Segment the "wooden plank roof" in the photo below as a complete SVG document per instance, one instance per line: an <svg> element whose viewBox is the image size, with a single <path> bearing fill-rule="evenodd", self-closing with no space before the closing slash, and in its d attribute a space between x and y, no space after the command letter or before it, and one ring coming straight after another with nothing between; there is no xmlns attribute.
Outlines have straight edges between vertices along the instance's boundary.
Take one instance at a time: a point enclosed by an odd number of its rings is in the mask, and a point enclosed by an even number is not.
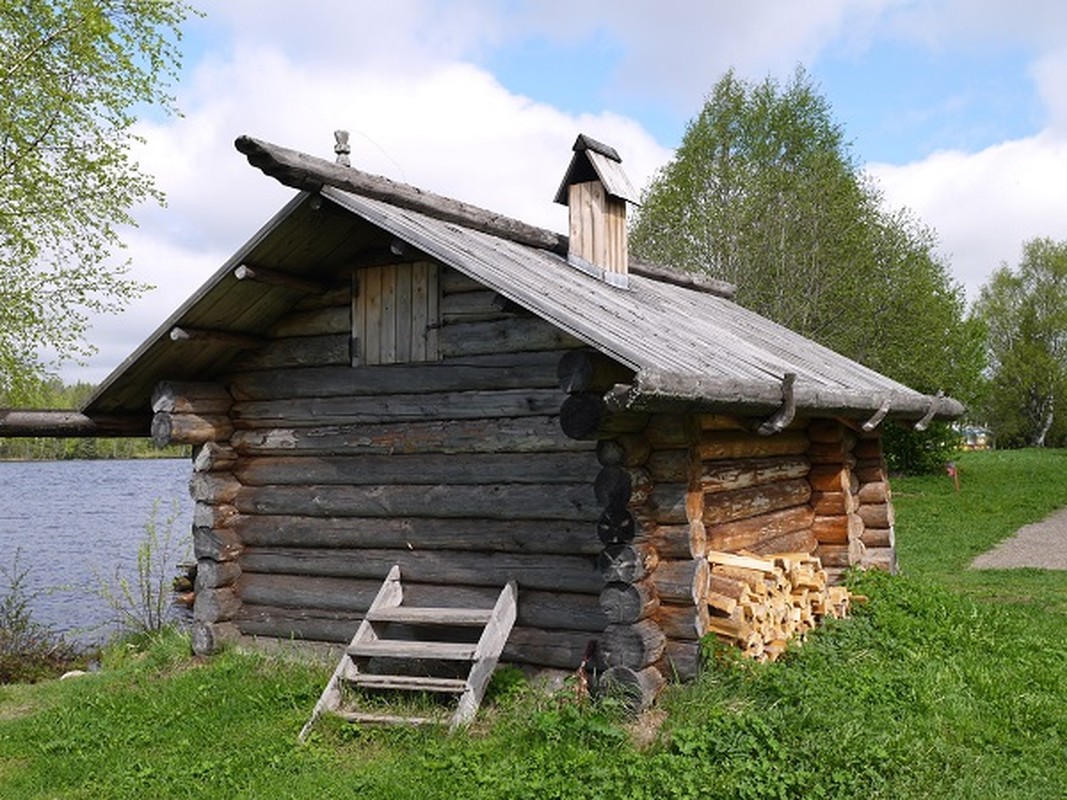
<svg viewBox="0 0 1067 800"><path fill-rule="evenodd" d="M955 399L925 396L731 302L721 283L682 278L669 270L632 265L629 288L614 287L566 264L566 237L446 198L244 136L236 144L254 165L301 192L112 374L82 409L87 414L143 413L156 381L203 378L221 373L233 355L232 349L206 347L194 358L169 336L175 326L221 326L245 334L263 333L300 298L298 292L234 279L234 268L247 262L309 278L323 265L353 253L373 235L386 232L480 282L637 372L634 383L613 393L612 400L618 406L652 408L681 404L762 415L782 406L785 375L795 375L792 389L798 413L869 416L886 408L889 416L915 420L932 414L945 419L960 415L964 409Z"/></svg>

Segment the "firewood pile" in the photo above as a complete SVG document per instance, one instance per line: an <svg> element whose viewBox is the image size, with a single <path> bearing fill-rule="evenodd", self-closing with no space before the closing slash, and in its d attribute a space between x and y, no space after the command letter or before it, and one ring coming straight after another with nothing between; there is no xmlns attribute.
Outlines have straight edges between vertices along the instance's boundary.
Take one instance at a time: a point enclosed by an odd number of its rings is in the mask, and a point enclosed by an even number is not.
<svg viewBox="0 0 1067 800"><path fill-rule="evenodd" d="M818 557L806 552L759 555L742 551L738 553L708 551L706 555L710 568L710 577L706 600L710 617L707 627L721 641L738 646L744 656L761 661L774 661L784 652L790 640L801 638L825 617L843 618L848 615L852 596L846 587L828 585L827 575Z"/></svg>

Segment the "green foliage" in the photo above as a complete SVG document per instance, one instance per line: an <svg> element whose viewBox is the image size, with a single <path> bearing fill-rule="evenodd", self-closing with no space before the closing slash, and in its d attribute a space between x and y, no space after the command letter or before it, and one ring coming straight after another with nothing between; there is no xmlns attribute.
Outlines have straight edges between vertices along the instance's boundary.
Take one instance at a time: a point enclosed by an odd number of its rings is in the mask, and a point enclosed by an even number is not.
<svg viewBox="0 0 1067 800"><path fill-rule="evenodd" d="M7 585L0 599L0 684L34 681L55 676L71 668L79 659L76 649L61 636L34 619L30 606L39 593L31 592L27 587L29 570L20 566L21 551L17 549L10 565L0 565L0 576Z"/></svg>
<svg viewBox="0 0 1067 800"><path fill-rule="evenodd" d="M176 500L169 516L159 522L159 500L154 503L152 514L145 527L145 534L137 548L135 570L132 579L123 573L121 566L116 566L113 582L99 580L99 594L114 613L116 623L128 632L136 634L152 634L160 631L173 621L169 613L171 609L175 571L179 562L189 557L189 537L175 533L175 523L180 515L180 508Z"/></svg>
<svg viewBox="0 0 1067 800"><path fill-rule="evenodd" d="M1023 258L1016 271L1003 264L982 289L974 310L975 318L987 329L990 382L983 406L986 424L993 430L997 447L1060 446L1067 442L1067 350L1067 243L1039 237L1024 244Z"/></svg>
<svg viewBox="0 0 1067 800"><path fill-rule="evenodd" d="M0 287L0 392L21 401L45 371L39 351L48 347L61 359L82 357L92 351L84 340L89 313L115 311L146 288L128 277L126 266L112 263L111 254L121 247L120 228L133 224L131 208L148 199L163 200L152 181L131 157L131 145L139 141L134 129L137 112L150 105L172 111L168 85L177 75L180 26L190 10L182 0L0 0L0 262L4 269Z"/></svg>
<svg viewBox="0 0 1067 800"><path fill-rule="evenodd" d="M784 86L771 79L749 85L730 72L716 84L699 115L691 121L674 159L659 172L645 191L631 234L631 249L639 258L709 274L737 285L737 302L917 390L929 393L941 390L968 403L975 397L983 364L982 327L966 320L964 294L934 252L934 233L906 211L886 212L879 189L859 169L827 103L801 69Z"/></svg>
<svg viewBox="0 0 1067 800"><path fill-rule="evenodd" d="M917 431L910 427L890 423L883 427L883 445L888 469L891 475L917 475L943 473L946 464L954 459L959 451L960 436L951 423L934 421L923 431Z"/></svg>

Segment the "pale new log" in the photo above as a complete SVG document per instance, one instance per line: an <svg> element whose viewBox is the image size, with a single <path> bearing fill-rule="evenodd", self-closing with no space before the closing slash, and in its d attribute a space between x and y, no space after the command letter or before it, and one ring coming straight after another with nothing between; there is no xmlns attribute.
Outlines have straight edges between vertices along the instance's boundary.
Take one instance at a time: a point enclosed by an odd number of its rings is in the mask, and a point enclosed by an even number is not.
<svg viewBox="0 0 1067 800"><path fill-rule="evenodd" d="M710 573L708 563L702 558L686 560L661 560L652 576L657 593L662 600L694 604L701 602L707 588Z"/></svg>
<svg viewBox="0 0 1067 800"><path fill-rule="evenodd" d="M706 496L703 517L704 524L710 526L756 516L807 503L812 489L805 479L796 479L731 491Z"/></svg>
<svg viewBox="0 0 1067 800"><path fill-rule="evenodd" d="M857 513L866 525L877 528L888 528L893 526L895 522L895 516L892 505L888 503L871 504L869 503L862 503L859 507Z"/></svg>
<svg viewBox="0 0 1067 800"><path fill-rule="evenodd" d="M648 620L644 620L631 624L613 624L608 626L601 637L601 657L608 666L627 666L638 669L651 665L663 655L666 642L666 637L658 625Z"/></svg>
<svg viewBox="0 0 1067 800"><path fill-rule="evenodd" d="M766 556L786 552L810 552L814 550L818 542L812 530L805 529L766 539L751 545L748 549L757 554Z"/></svg>
<svg viewBox="0 0 1067 800"><path fill-rule="evenodd" d="M818 465L813 466L807 478L813 491L826 492L851 492L851 472L849 467L828 465Z"/></svg>
<svg viewBox="0 0 1067 800"><path fill-rule="evenodd" d="M159 449L172 444L203 444L209 441L224 441L230 438L233 433L233 427L229 418L224 416L204 416L193 414L158 412L153 416L151 427L151 437L154 445Z"/></svg>
<svg viewBox="0 0 1067 800"><path fill-rule="evenodd" d="M194 655L201 656L213 655L221 651L225 646L236 643L240 638L241 633L237 625L229 622L219 622L213 623L196 621L191 627L191 648Z"/></svg>
<svg viewBox="0 0 1067 800"><path fill-rule="evenodd" d="M461 322L455 322L442 326L439 332L439 351L443 357L460 357L495 353L558 350L579 346L582 342L538 317L521 317L514 319Z"/></svg>
<svg viewBox="0 0 1067 800"><path fill-rule="evenodd" d="M669 639L697 640L707 633L709 620L708 606L705 602L694 605L671 605L661 604L657 611L650 617L660 627Z"/></svg>
<svg viewBox="0 0 1067 800"><path fill-rule="evenodd" d="M402 421L419 421L555 415L563 398L555 389L504 389L504 390L390 394L371 397L361 396L245 401L235 403L231 411L235 425L240 428L267 428L271 427L375 424Z"/></svg>
<svg viewBox="0 0 1067 800"><path fill-rule="evenodd" d="M719 492L779 481L804 477L811 468L806 458L801 456L785 456L776 458L751 458L704 462L699 465L700 487L705 492ZM657 482L677 482L689 480L691 469L689 451L676 449L652 452L647 465L652 479Z"/></svg>
<svg viewBox="0 0 1067 800"><path fill-rule="evenodd" d="M759 436L737 432L705 432L700 439L699 448L700 457L705 460L717 460L788 455L802 455L807 451L809 442L806 434L802 431L786 431L772 436Z"/></svg>
<svg viewBox="0 0 1067 800"><path fill-rule="evenodd" d="M431 486L386 484L369 486L347 486L343 485L243 487L238 491L235 504L241 513L328 517L335 516L368 517L395 516L455 518L480 517L504 520L519 519L555 519L596 521L598 514L591 487L586 484L554 486L548 495L542 485L439 485Z"/></svg>
<svg viewBox="0 0 1067 800"><path fill-rule="evenodd" d="M632 583L642 580L652 573L659 562L659 556L654 548L645 544L616 544L607 546L597 557L597 567L605 583L617 582Z"/></svg>
<svg viewBox="0 0 1067 800"><path fill-rule="evenodd" d="M215 561L233 561L243 552L244 546L239 536L235 530L228 528L217 528L193 527L192 531L193 547L194 556L198 559L211 559Z"/></svg>
<svg viewBox="0 0 1067 800"><path fill-rule="evenodd" d="M597 465L588 452L504 453L490 452L460 455L428 453L422 454L383 454L280 456L243 457L233 471L242 484L251 486L274 485L387 484L391 483L408 484L574 484L593 481L597 473Z"/></svg>
<svg viewBox="0 0 1067 800"><path fill-rule="evenodd" d="M893 548L895 544L894 530L892 527L888 528L876 528L866 527L861 538L863 542L868 548L868 552L873 548Z"/></svg>
<svg viewBox="0 0 1067 800"><path fill-rule="evenodd" d="M585 555L595 558L603 548L591 533L589 521L539 520L496 520L483 517L450 519L381 517L366 518L241 515L233 520L233 528L245 545L253 547L303 547L307 548L437 550Z"/></svg>
<svg viewBox="0 0 1067 800"><path fill-rule="evenodd" d="M589 444L569 439L559 429L556 417L524 417L520 418L416 422L373 425L352 425L303 428L285 428L237 431L231 438L231 444L240 455L280 455L303 453L323 455L417 453L463 453L579 451L592 449Z"/></svg>
<svg viewBox="0 0 1067 800"><path fill-rule="evenodd" d="M349 367L332 367L249 372L235 376L230 388L235 401L350 396L371 396L409 393L415 390L422 392L480 391L500 389L556 388L555 368L558 352L534 352L466 357L426 363L364 366L355 371Z"/></svg>
<svg viewBox="0 0 1067 800"><path fill-rule="evenodd" d="M745 548L765 539L779 536L810 528L814 517L814 511L807 505L800 505L746 519L707 527L707 547L714 550L733 551Z"/></svg>
<svg viewBox="0 0 1067 800"><path fill-rule="evenodd" d="M190 496L194 501L217 505L226 504L233 504L241 488L241 483L228 472L194 472L190 478L188 487Z"/></svg>
<svg viewBox="0 0 1067 800"><path fill-rule="evenodd" d="M582 393L569 395L561 406L559 414L559 424L564 433L570 438L580 440L594 440L612 438L618 434L639 432L646 426L647 414L632 412L613 412L608 410L602 395L590 393Z"/></svg>
<svg viewBox="0 0 1067 800"><path fill-rule="evenodd" d="M868 547L859 563L863 566L869 568L880 569L895 574L897 570L896 552L894 548L890 547Z"/></svg>
<svg viewBox="0 0 1067 800"><path fill-rule="evenodd" d="M185 414L225 415L233 403L233 399L225 387L221 384L205 382L160 381L154 388L151 400L152 411Z"/></svg>
<svg viewBox="0 0 1067 800"><path fill-rule="evenodd" d="M211 589L216 589L233 584L240 575L241 571L237 563L232 561L224 562L217 562L210 559L199 559L197 565L195 587L197 593Z"/></svg>
<svg viewBox="0 0 1067 800"><path fill-rule="evenodd" d="M237 454L229 445L212 441L204 444L197 448L193 460L193 469L197 472L229 471L234 467L237 461Z"/></svg>
<svg viewBox="0 0 1067 800"><path fill-rule="evenodd" d="M604 671L597 682L597 697L606 697L623 705L631 714L636 714L649 708L666 685L666 679L656 666L649 666L639 671L627 666L613 666Z"/></svg>
<svg viewBox="0 0 1067 800"><path fill-rule="evenodd" d="M610 623L633 623L650 616L659 606L659 599L652 582L647 580L637 583L608 583L601 592L599 598L600 606Z"/></svg>
<svg viewBox="0 0 1067 800"><path fill-rule="evenodd" d="M818 542L826 544L846 544L853 539L862 535L864 527L863 520L856 514L833 516L816 516L813 522L811 530Z"/></svg>
<svg viewBox="0 0 1067 800"><path fill-rule="evenodd" d="M622 434L610 439L603 439L598 441L596 449L598 462L604 466L638 467L644 464L647 460L651 451L650 447L646 439L641 434Z"/></svg>
<svg viewBox="0 0 1067 800"><path fill-rule="evenodd" d="M578 592L599 595L604 583L591 557L536 554L390 550L383 549L341 550L290 548L264 549L248 547L237 562L246 572L364 578L382 578L393 565L399 565L406 581L429 583L450 583L500 587L514 579L524 588Z"/></svg>
<svg viewBox="0 0 1067 800"><path fill-rule="evenodd" d="M810 500L810 504L816 515L823 516L841 515L851 513L856 510L857 502L856 498L851 492L841 491L813 491Z"/></svg>
<svg viewBox="0 0 1067 800"><path fill-rule="evenodd" d="M231 585L220 588L212 588L196 592L193 610L195 622L210 623L229 620L240 610L241 602Z"/></svg>
<svg viewBox="0 0 1067 800"><path fill-rule="evenodd" d="M557 375L560 389L568 394L590 392L603 393L617 384L630 384L635 372L596 350L584 348L569 351L561 357L557 366Z"/></svg>
<svg viewBox="0 0 1067 800"><path fill-rule="evenodd" d="M884 481L876 481L874 482L862 483L856 498L860 503L869 504L886 503L890 497L890 491L888 482Z"/></svg>

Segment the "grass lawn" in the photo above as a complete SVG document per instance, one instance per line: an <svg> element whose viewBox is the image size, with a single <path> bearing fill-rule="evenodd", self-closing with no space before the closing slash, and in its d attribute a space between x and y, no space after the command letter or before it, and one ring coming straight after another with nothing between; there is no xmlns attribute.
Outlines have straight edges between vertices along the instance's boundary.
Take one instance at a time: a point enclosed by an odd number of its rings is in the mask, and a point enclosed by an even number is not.
<svg viewBox="0 0 1067 800"><path fill-rule="evenodd" d="M1067 453L1056 450L969 454L960 458L962 493L943 475L894 482L902 577L858 576L853 585L871 599L851 620L829 624L775 665L744 664L725 652L709 653L709 667L698 682L669 690L657 710L634 725L610 708L576 705L569 693L551 696L531 691L506 671L469 735L419 729L359 730L328 720L317 727L308 746L294 741L330 670L229 652L205 662L188 658L186 639L173 633L141 646L112 647L102 673L72 681L0 687L0 798L340 797L389 798L1067 798L1067 572L965 570L970 559L1019 527L1067 504Z"/></svg>

